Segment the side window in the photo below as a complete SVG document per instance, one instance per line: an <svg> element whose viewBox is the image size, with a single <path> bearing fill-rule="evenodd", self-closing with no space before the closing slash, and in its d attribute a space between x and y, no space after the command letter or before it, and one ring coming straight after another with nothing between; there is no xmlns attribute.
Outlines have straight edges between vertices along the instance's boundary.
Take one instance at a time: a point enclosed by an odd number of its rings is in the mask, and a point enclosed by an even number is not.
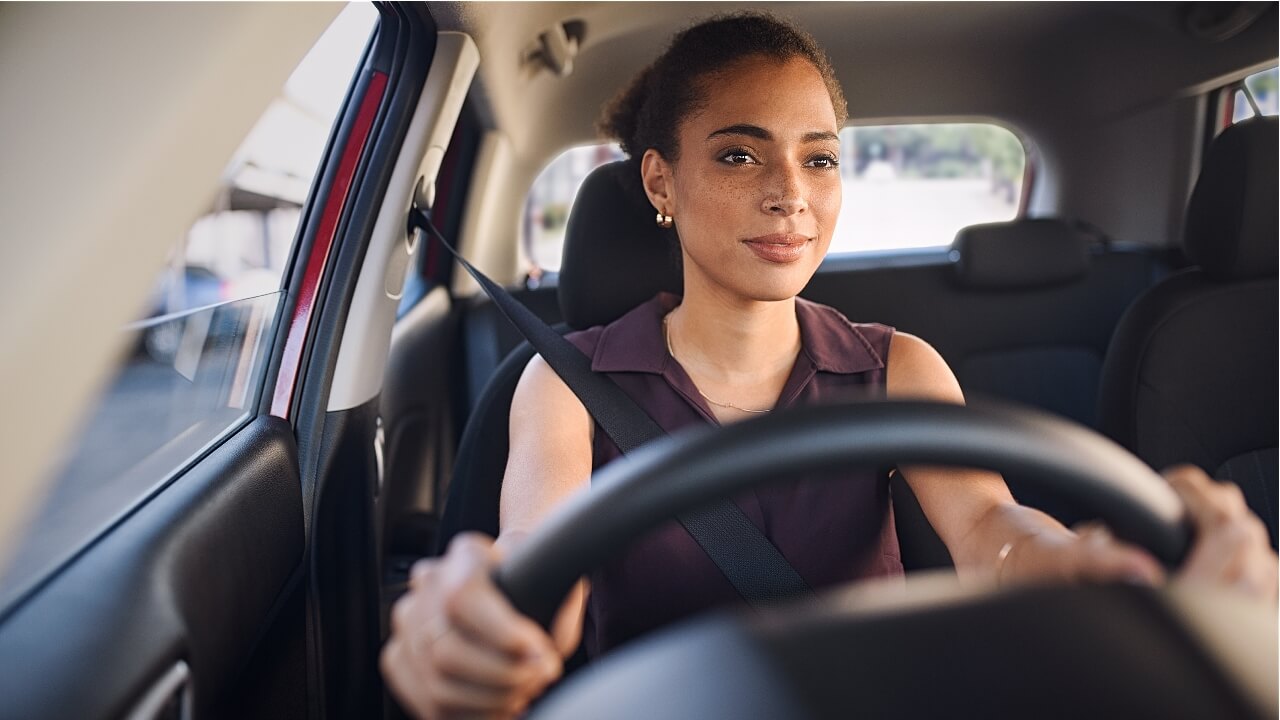
<svg viewBox="0 0 1280 720"><path fill-rule="evenodd" d="M1231 116L1229 124L1234 124L1255 115L1254 106L1249 102L1250 96L1263 116L1276 116L1280 107L1280 98L1277 94L1278 79L1280 72L1276 67L1248 76L1231 91Z"/></svg>
<svg viewBox="0 0 1280 720"><path fill-rule="evenodd" d="M829 254L910 249L950 245L958 230L968 225L1014 219L1020 212L1027 153L1018 138L1005 128L989 124L918 124L846 127L841 133L841 172L843 180L843 202Z"/></svg>
<svg viewBox="0 0 1280 720"><path fill-rule="evenodd" d="M948 246L958 230L967 225L1015 219L1020 214L1027 154L1022 142L1010 130L991 124L963 123L847 127L841 133L843 205L829 253L835 254ZM624 157L616 144L575 147L556 158L538 177L527 196L522 225L523 244L533 277L558 270L565 225L575 194L585 176L597 166Z"/></svg>
<svg viewBox="0 0 1280 720"><path fill-rule="evenodd" d="M208 208L175 243L135 321L123 328L123 354L118 370L71 442L39 515L34 518L6 575L0 579L0 611L136 504L253 417L262 386L277 312L283 297L282 281L305 202L338 111L378 17L376 9L369 3L348 4L305 57L223 170L222 185Z"/></svg>
<svg viewBox="0 0 1280 720"><path fill-rule="evenodd" d="M530 278L537 278L542 272L558 272L561 262L561 253L568 216L579 188L588 174L597 167L626 157L617 143L575 147L558 156L537 177L527 196L522 221L522 247L531 267Z"/></svg>

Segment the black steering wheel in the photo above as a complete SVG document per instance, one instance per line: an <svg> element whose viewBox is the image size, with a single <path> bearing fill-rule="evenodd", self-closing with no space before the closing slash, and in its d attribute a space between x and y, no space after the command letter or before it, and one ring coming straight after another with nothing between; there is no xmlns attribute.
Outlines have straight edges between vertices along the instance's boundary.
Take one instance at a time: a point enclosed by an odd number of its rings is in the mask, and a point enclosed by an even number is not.
<svg viewBox="0 0 1280 720"><path fill-rule="evenodd" d="M1041 412L999 405L965 406L925 402L880 401L789 409L721 428L699 427L655 442L607 466L593 478L591 492L579 495L554 514L496 573L496 580L517 609L546 626L576 580L600 565L632 539L677 515L770 481L786 480L786 476L844 466L878 466L911 463L979 468L1017 475L1096 514L1118 538L1138 544L1171 568L1182 560L1192 536L1180 500L1161 477L1123 448L1092 431Z"/></svg>
<svg viewBox="0 0 1280 720"><path fill-rule="evenodd" d="M723 612L645 637L575 675L536 709L531 717L667 717L804 718L862 716L1006 715L1051 717L1118 712L1166 717L1256 717L1257 704L1203 671L1214 664L1177 626L1156 590L1116 584L1068 588L1034 587L979 594L975 601L921 617L898 611L870 622L854 619L820 600L758 616ZM1117 537L1143 547L1170 568L1182 561L1193 537L1181 501L1162 478L1124 449L1090 430L1036 411L1006 407L884 401L786 410L722 428L701 427L657 441L605 468L592 480L592 490L566 503L495 571L495 580L517 609L546 626L572 585L642 533L683 513L785 476L850 465L928 464L980 468L1016 475L1097 515ZM1057 648L1049 653L1025 652L1038 641ZM1108 706L1089 704L1095 693L1106 695ZM997 685L995 694L972 686L985 682Z"/></svg>

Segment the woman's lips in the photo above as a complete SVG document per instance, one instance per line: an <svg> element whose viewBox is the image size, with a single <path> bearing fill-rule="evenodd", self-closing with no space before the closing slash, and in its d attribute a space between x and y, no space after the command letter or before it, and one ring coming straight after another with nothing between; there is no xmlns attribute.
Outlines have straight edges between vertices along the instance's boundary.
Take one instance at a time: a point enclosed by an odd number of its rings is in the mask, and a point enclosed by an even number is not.
<svg viewBox="0 0 1280 720"><path fill-rule="evenodd" d="M806 236L795 234L777 234L747 239L743 241L758 257L766 261L778 264L785 264L792 263L800 259L809 241Z"/></svg>

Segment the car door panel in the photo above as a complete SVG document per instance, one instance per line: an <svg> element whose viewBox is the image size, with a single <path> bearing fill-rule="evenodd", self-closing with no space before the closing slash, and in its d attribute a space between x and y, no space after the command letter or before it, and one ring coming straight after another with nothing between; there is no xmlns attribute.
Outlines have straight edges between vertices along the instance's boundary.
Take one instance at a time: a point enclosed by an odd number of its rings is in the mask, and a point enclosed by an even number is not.
<svg viewBox="0 0 1280 720"><path fill-rule="evenodd" d="M277 612L288 603L301 575L304 543L296 447L287 422L265 416L252 422L91 546L0 623L0 656L9 660L0 676L0 718L103 718L123 716L180 660L190 667L195 713L224 704L239 680L238 672L256 653L268 651L298 634L273 632L273 623L288 620Z"/></svg>

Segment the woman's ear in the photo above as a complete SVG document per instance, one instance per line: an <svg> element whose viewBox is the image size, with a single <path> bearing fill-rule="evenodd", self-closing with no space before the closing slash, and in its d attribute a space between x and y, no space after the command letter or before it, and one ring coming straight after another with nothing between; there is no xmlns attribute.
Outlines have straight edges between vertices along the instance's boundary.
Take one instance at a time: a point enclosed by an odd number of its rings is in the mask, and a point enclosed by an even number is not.
<svg viewBox="0 0 1280 720"><path fill-rule="evenodd" d="M641 160L642 183L649 200L653 207L661 214L673 216L677 214L673 182L672 165L656 150L651 148L646 150Z"/></svg>

